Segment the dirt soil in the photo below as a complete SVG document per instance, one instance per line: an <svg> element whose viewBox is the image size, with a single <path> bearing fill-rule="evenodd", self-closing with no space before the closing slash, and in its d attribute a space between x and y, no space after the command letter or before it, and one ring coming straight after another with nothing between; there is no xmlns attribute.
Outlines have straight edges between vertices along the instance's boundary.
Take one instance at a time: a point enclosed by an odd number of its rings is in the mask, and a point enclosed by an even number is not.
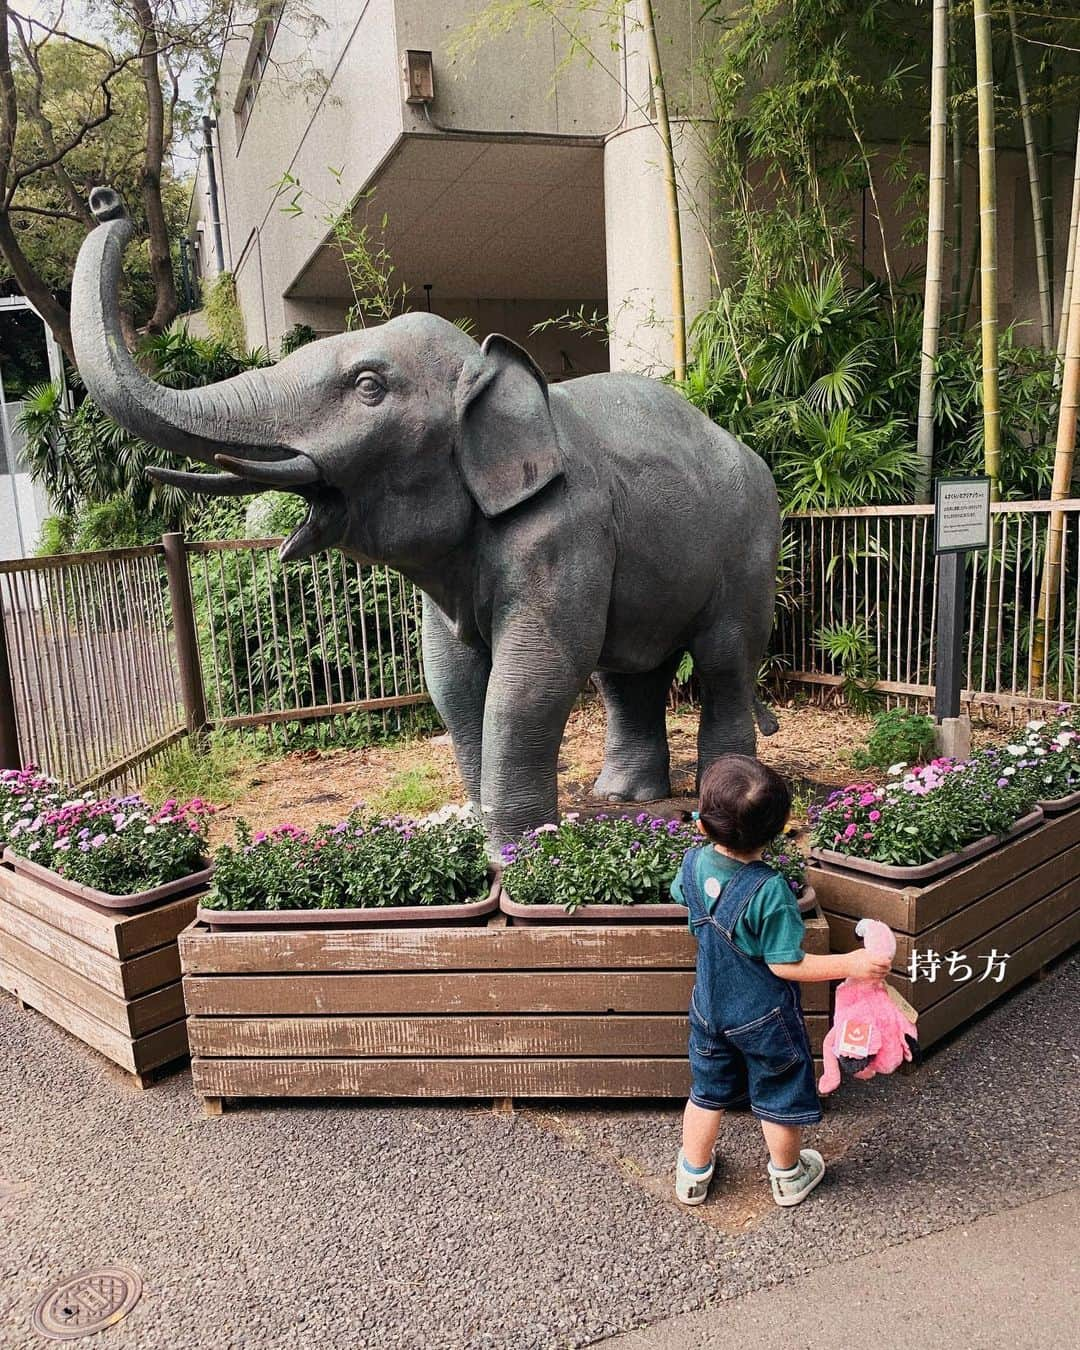
<svg viewBox="0 0 1080 1350"><path fill-rule="evenodd" d="M360 802L374 802L403 778L421 776L425 789L441 802L465 801L448 738L435 737L355 750L326 751L308 750L262 761L239 777L234 797L216 818L211 841L216 845L232 837L234 820L244 817L256 830L287 821L305 828L341 818ZM853 770L850 754L866 739L870 720L843 708L801 707L778 708L780 730L771 738L759 738L758 754L790 781L795 795L796 815L801 818L810 800L827 790L867 774ZM590 795L603 760L604 714L599 703L583 705L573 713L567 727L559 762L560 809L603 809L607 805ZM687 807L694 790L697 723L696 710L672 712L668 719L674 797L654 806L663 815Z"/></svg>

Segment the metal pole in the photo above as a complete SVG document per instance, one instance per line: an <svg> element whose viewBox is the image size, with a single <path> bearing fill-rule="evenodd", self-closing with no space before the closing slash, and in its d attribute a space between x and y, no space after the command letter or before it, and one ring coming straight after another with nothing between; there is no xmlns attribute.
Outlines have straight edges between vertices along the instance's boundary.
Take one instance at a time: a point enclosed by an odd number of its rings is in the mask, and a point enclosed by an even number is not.
<svg viewBox="0 0 1080 1350"><path fill-rule="evenodd" d="M962 651L965 623L965 553L952 552L939 555L939 609L935 679L935 715L939 723L946 719L958 718L961 712L962 666Z"/></svg>
<svg viewBox="0 0 1080 1350"><path fill-rule="evenodd" d="M188 733L201 739L207 729L208 720L186 549L183 534L171 531L162 537L171 603L174 637L181 691Z"/></svg>
<svg viewBox="0 0 1080 1350"><path fill-rule="evenodd" d="M217 125L209 116L202 116L203 146L206 159L211 216L211 223L213 234L217 267L219 273L226 271L220 219L214 145L211 129Z"/></svg>

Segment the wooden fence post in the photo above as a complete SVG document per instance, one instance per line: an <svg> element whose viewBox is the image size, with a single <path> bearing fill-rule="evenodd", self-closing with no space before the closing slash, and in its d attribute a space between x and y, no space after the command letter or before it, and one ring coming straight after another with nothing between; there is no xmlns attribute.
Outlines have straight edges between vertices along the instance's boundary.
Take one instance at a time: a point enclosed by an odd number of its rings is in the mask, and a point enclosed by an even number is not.
<svg viewBox="0 0 1080 1350"><path fill-rule="evenodd" d="M208 720L186 547L182 532L169 532L162 537L171 602L174 636L181 690L188 732L192 737L203 738L208 725Z"/></svg>
<svg viewBox="0 0 1080 1350"><path fill-rule="evenodd" d="M17 769L22 767L12 680L6 640L5 623L2 600L0 600L0 769L12 768Z"/></svg>

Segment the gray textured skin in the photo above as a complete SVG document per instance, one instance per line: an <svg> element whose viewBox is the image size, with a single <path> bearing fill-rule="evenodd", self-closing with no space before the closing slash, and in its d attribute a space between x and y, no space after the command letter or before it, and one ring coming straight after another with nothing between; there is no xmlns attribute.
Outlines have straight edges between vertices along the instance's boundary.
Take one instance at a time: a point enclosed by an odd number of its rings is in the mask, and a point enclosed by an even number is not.
<svg viewBox="0 0 1080 1350"><path fill-rule="evenodd" d="M282 546L282 559L302 558L333 545L360 562L387 562L413 580L424 593L423 648L428 688L449 729L469 796L485 808L493 847L556 817L556 755L573 701L594 671L609 716L605 760L595 791L614 800L644 801L670 792L664 701L679 655L690 650L703 687L698 773L722 752L754 753L753 689L772 624L779 516L775 485L764 462L667 386L626 373L594 375L550 388L527 354L506 338L491 335L481 347L451 323L427 313L406 314L374 329L341 334L300 349L275 366L195 391L170 391L143 377L126 352L116 306L122 251L132 232L115 192L97 188L90 204L101 222L80 249L73 285L72 326L77 363L90 394L123 426L161 448L226 469L220 477L157 469L157 478L208 492L252 493L276 486L297 492L309 502L309 517Z"/></svg>

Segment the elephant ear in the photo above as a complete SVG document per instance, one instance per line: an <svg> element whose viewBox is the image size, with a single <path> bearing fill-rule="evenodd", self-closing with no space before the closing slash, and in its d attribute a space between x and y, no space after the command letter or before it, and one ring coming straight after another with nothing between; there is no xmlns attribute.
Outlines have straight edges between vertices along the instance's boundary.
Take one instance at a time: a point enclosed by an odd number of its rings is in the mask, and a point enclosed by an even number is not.
<svg viewBox="0 0 1080 1350"><path fill-rule="evenodd" d="M463 368L458 387L457 406L459 427L458 452L460 468L469 491L486 517L496 517L532 497L563 472L563 463L550 410L546 378L527 353L508 338L495 334L486 338L477 357Z"/></svg>

